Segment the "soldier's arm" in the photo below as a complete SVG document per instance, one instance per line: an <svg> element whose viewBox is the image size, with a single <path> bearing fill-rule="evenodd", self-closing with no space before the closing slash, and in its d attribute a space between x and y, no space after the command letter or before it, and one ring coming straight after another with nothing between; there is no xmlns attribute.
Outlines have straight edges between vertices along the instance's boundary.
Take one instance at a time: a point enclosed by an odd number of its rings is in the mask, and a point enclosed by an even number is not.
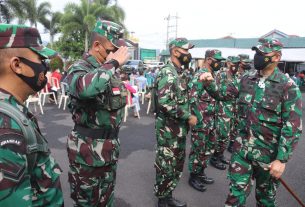
<svg viewBox="0 0 305 207"><path fill-rule="evenodd" d="M67 79L69 86L69 92L74 96L80 99L84 99L93 98L99 94L104 92L107 88L109 84L109 81L112 75L112 72L118 65L111 63L107 63L109 64L103 64L101 67L89 72L88 73L83 70L81 65L72 66L72 68L68 71L70 71L67 77Z"/></svg>
<svg viewBox="0 0 305 207"><path fill-rule="evenodd" d="M285 87L283 96L282 113L283 126L281 132L281 136L278 143L278 153L276 159L285 162L287 162L296 146L301 136L302 130L302 98L301 93L298 87L291 81L289 81L287 87Z"/></svg>
<svg viewBox="0 0 305 207"><path fill-rule="evenodd" d="M158 83L157 94L158 92L158 103L161 111L166 114L174 118L178 118L183 120L187 120L191 115L189 111L186 110L179 106L177 102L177 93L176 95L177 90L174 77L172 73L166 73L168 74L162 76Z"/></svg>
<svg viewBox="0 0 305 207"><path fill-rule="evenodd" d="M226 101L236 99L237 96L238 98L239 90L239 84L235 82L232 82L224 87L221 87L221 85L218 85L215 80L211 80L213 81L203 81L203 84L206 91L215 99L219 101ZM200 81L202 81L201 79Z"/></svg>
<svg viewBox="0 0 305 207"><path fill-rule="evenodd" d="M0 192L0 202L1 206L16 206L25 207L32 206L32 196L30 178L27 174L27 160L25 152L25 139L21 133L15 130L0 128Z"/></svg>

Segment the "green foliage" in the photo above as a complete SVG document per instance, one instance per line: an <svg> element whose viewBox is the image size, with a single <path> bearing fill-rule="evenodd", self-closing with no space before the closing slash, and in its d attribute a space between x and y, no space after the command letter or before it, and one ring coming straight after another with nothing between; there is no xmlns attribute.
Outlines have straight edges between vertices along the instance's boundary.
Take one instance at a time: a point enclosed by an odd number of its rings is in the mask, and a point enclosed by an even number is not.
<svg viewBox="0 0 305 207"><path fill-rule="evenodd" d="M49 66L50 66L52 72L58 69L59 69L62 73L64 64L62 59L63 58L61 58L58 56L55 57L50 60Z"/></svg>

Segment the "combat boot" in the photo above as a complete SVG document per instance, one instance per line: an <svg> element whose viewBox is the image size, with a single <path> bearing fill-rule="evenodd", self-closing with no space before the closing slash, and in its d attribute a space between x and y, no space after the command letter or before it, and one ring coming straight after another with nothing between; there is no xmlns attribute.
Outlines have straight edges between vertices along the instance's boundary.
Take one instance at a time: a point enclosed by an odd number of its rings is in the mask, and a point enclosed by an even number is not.
<svg viewBox="0 0 305 207"><path fill-rule="evenodd" d="M228 146L228 150L227 148L228 152L233 153L233 143L235 142L231 141L230 141Z"/></svg>
<svg viewBox="0 0 305 207"><path fill-rule="evenodd" d="M224 170L226 169L226 165L225 165L220 161L219 156L213 155L210 160L211 165L216 168L220 170Z"/></svg>
<svg viewBox="0 0 305 207"><path fill-rule="evenodd" d="M202 180L202 179L199 174L191 173L189 179L189 185L195 189L202 192L206 191L206 188Z"/></svg>
<svg viewBox="0 0 305 207"><path fill-rule="evenodd" d="M202 182L206 184L213 184L214 183L214 179L212 178L207 177L207 176L204 171L198 175Z"/></svg>
<svg viewBox="0 0 305 207"><path fill-rule="evenodd" d="M181 201L178 200L172 197L172 194L170 194L170 195L164 198L159 198L158 203L158 207L187 207L187 204L185 202Z"/></svg>
<svg viewBox="0 0 305 207"><path fill-rule="evenodd" d="M229 165L230 163L230 161L226 159L224 155L223 154L219 156L219 160L224 164Z"/></svg>

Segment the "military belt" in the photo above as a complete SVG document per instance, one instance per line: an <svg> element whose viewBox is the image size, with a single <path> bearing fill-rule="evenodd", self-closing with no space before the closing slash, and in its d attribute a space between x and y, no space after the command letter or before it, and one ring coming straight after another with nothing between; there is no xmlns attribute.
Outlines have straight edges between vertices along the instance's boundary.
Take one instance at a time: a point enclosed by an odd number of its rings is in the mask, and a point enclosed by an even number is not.
<svg viewBox="0 0 305 207"><path fill-rule="evenodd" d="M117 127L116 129L112 128L107 129L105 128L95 129L86 127L76 124L74 127L74 131L76 131L82 135L88 137L95 139L117 139L118 137L119 130Z"/></svg>

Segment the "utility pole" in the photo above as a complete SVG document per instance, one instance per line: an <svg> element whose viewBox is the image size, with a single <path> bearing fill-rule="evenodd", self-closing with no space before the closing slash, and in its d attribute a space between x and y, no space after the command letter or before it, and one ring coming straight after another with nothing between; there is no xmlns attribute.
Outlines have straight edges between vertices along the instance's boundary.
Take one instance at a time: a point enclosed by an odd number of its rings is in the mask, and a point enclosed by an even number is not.
<svg viewBox="0 0 305 207"><path fill-rule="evenodd" d="M167 28L166 45L166 49L168 45L170 40L173 38L177 38L178 30L178 17L179 19L177 12L175 16L171 16L170 14L166 17L163 19L167 21Z"/></svg>

